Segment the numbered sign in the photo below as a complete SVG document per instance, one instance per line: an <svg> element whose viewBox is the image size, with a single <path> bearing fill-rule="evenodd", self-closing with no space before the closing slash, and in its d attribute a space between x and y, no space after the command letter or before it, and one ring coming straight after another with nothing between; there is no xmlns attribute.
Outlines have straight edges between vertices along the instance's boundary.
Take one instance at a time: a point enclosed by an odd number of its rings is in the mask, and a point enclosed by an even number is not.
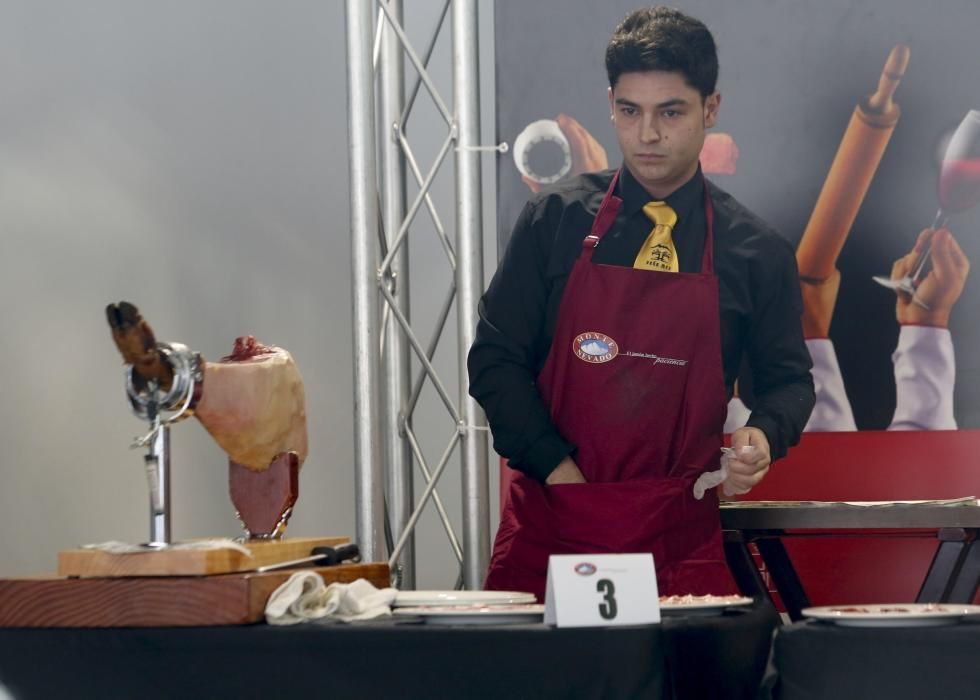
<svg viewBox="0 0 980 700"><path fill-rule="evenodd" d="M552 555L549 560L545 606L545 623L563 627L610 626L656 623L660 621L659 597L652 554L565 555Z"/></svg>

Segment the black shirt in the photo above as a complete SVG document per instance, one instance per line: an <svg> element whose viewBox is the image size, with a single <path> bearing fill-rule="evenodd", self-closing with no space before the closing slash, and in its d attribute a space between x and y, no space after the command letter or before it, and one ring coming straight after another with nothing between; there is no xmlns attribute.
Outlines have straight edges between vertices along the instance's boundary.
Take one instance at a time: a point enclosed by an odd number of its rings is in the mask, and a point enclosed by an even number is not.
<svg viewBox="0 0 980 700"><path fill-rule="evenodd" d="M470 394L485 408L497 452L509 459L509 465L541 481L575 448L553 425L535 383L550 350L560 304L569 275L615 171L580 175L531 199L521 213L504 256L480 304L476 338L468 357ZM809 354L804 343L800 318L802 306L794 252L789 243L715 184L707 182L714 210L714 269L719 280L722 356L729 399L745 354L752 379L754 400L748 425L759 428L766 434L774 461L798 441L815 401ZM631 266L653 225L641 209L652 198L624 166L617 189L624 202L612 227L592 254L595 263ZM672 234L681 272L700 272L706 232L701 171L665 200L679 216Z"/></svg>

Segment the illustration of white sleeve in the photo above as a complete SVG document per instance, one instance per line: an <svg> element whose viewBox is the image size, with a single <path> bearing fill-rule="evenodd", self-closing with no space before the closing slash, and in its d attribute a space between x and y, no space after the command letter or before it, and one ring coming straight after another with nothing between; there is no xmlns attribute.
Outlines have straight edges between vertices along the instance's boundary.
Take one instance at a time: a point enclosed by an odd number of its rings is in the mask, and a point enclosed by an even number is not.
<svg viewBox="0 0 980 700"><path fill-rule="evenodd" d="M949 329L921 326L901 326L897 347L892 356L896 383L896 409L889 430L955 430L957 426L953 411L953 394L956 374L954 349Z"/></svg>
<svg viewBox="0 0 980 700"><path fill-rule="evenodd" d="M816 402L812 414L803 432L812 432L853 431L857 430L851 407L846 392L834 346L831 340L825 338L805 340L813 362L812 374L814 379Z"/></svg>
<svg viewBox="0 0 980 700"><path fill-rule="evenodd" d="M751 412L742 400L737 395L729 401L726 419L723 430L724 433L729 434L742 427L746 424Z"/></svg>

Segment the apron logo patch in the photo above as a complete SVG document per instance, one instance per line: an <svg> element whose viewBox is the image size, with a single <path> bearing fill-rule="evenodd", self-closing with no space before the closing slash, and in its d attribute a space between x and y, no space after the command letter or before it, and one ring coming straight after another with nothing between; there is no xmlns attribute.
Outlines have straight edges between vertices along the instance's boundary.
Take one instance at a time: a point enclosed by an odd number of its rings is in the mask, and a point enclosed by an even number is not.
<svg viewBox="0 0 980 700"><path fill-rule="evenodd" d="M593 564L589 562L583 562L575 565L574 570L577 574L584 576L589 576L597 572L597 567Z"/></svg>
<svg viewBox="0 0 980 700"><path fill-rule="evenodd" d="M615 340L604 334L596 332L588 332L578 335L573 341L573 353L581 360L595 364L609 362L619 354L619 347Z"/></svg>

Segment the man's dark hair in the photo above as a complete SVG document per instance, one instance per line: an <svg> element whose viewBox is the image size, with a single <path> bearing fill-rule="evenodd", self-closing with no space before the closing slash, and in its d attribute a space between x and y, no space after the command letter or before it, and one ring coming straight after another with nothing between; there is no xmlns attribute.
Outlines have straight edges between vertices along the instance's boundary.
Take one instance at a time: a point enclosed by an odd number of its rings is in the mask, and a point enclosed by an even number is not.
<svg viewBox="0 0 980 700"><path fill-rule="evenodd" d="M607 47L605 60L610 86L614 89L622 73L654 71L676 72L682 74L686 82L705 98L715 91L718 73L718 61L715 43L711 33L702 22L684 14L678 10L664 7L635 10L629 14L616 29Z"/></svg>

